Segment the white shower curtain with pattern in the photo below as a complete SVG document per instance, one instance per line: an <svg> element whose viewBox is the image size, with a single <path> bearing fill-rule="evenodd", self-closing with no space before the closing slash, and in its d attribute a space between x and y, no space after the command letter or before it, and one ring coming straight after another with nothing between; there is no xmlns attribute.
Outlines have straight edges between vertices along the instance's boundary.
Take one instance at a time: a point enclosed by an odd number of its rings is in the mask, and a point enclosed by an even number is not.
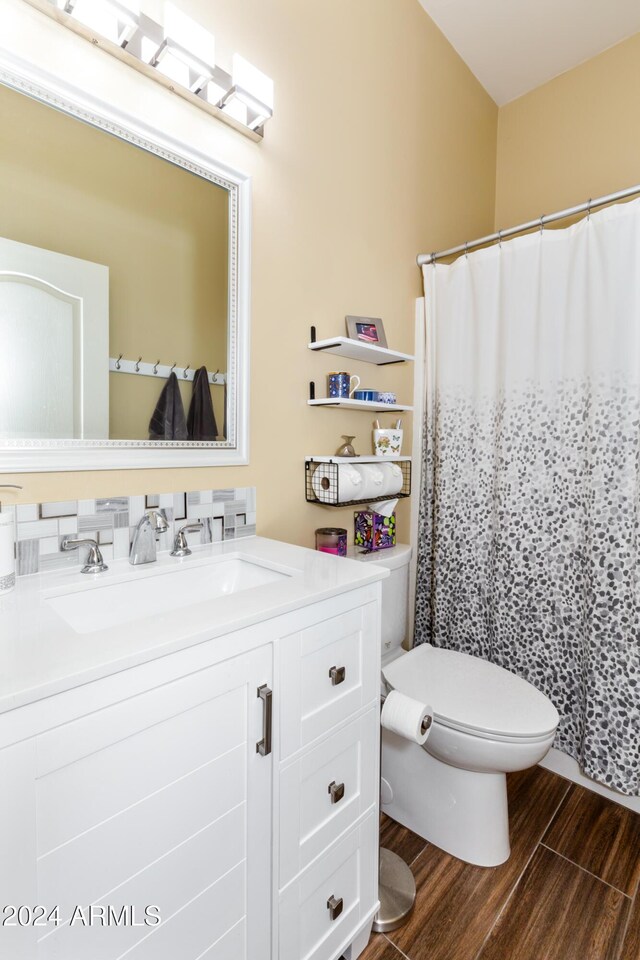
<svg viewBox="0 0 640 960"><path fill-rule="evenodd" d="M562 715L555 745L575 758L587 775L625 794L640 795L640 200L607 208L566 229L539 231L459 258L454 264L424 267L427 320L427 392L420 513L415 643L427 642L484 657L526 678L550 697Z"/></svg>

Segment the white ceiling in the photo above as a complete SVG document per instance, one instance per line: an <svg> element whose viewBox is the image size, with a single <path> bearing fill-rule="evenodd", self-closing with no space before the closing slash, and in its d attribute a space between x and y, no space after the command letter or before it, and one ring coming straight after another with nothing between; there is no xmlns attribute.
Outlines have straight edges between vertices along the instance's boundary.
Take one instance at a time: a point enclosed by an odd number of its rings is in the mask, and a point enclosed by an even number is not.
<svg viewBox="0 0 640 960"><path fill-rule="evenodd" d="M640 30L640 0L418 0L496 103L501 105L533 89Z"/></svg>

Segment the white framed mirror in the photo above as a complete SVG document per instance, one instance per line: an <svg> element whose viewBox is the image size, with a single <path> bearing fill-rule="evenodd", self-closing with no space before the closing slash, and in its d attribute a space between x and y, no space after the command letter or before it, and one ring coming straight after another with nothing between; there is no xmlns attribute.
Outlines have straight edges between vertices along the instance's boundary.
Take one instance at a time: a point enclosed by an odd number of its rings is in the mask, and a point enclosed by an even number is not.
<svg viewBox="0 0 640 960"><path fill-rule="evenodd" d="M0 179L11 186L0 209L0 472L211 466L248 463L251 178L140 122L137 117L96 99L0 49L0 115L3 131L0 153Z"/></svg>

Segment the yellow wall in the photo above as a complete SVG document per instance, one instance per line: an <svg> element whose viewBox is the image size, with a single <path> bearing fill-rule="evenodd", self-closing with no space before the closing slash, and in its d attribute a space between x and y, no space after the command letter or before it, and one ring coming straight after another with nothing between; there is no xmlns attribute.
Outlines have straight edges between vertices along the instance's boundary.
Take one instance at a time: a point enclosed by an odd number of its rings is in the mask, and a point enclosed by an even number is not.
<svg viewBox="0 0 640 960"><path fill-rule="evenodd" d="M163 362L226 370L228 192L162 159L0 85L0 183L5 184L0 205L0 236L105 265L109 268L110 355ZM162 386L152 378L110 374L110 437L122 439L147 439L149 421ZM218 429L223 430L223 388L212 387ZM187 410L192 387L181 383Z"/></svg>
<svg viewBox="0 0 640 960"><path fill-rule="evenodd" d="M496 195L496 228L503 228L616 191L640 183L640 124L638 120L638 104L640 97L640 33L503 107L499 110Z"/></svg>
<svg viewBox="0 0 640 960"><path fill-rule="evenodd" d="M108 85L110 96L127 106L143 102L146 114L160 114L165 128L253 176L251 444L250 466L242 468L0 476L0 480L24 482L22 501L254 484L258 491L258 533L311 546L315 528L333 523L353 528L350 509L332 511L306 504L303 497L303 456L335 452L342 433L355 434L357 451L370 452L371 419L364 413L309 408L306 404L309 379L322 383L327 370L346 367L338 359L313 355L306 348L312 323L321 337L343 333L346 313L383 317L390 347L412 352L415 298L421 295L421 276L415 264L416 253L452 245L462 237L483 235L493 224L497 108L415 0L325 0L321 3L280 0L182 0L184 10L275 79L275 114L258 146L104 54L100 59L87 43L64 30L66 54L61 54L60 28L17 0L0 0L0 6L12 12L4 22L7 32L17 16L29 22L28 42L32 48L36 18L44 40L40 53L47 69L68 72L70 58L83 65L92 54L91 83ZM406 403L412 396L411 366L378 367L350 364L366 385L395 390ZM399 536L408 537L408 509L406 500L399 511ZM140 95L137 101L130 95L134 84Z"/></svg>

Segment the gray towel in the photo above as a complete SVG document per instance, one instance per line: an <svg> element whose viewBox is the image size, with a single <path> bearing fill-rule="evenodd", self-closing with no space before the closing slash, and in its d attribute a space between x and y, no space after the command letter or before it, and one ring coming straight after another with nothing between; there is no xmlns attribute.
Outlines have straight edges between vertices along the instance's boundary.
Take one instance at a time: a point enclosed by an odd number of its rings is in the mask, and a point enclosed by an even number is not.
<svg viewBox="0 0 640 960"><path fill-rule="evenodd" d="M212 404L210 384L206 367L202 366L195 373L193 384L193 391L187 419L187 426L189 439L200 441L213 441L217 439L218 431Z"/></svg>
<svg viewBox="0 0 640 960"><path fill-rule="evenodd" d="M172 372L162 390L149 424L149 440L187 440L188 436L184 410L179 388L179 384L176 374Z"/></svg>

